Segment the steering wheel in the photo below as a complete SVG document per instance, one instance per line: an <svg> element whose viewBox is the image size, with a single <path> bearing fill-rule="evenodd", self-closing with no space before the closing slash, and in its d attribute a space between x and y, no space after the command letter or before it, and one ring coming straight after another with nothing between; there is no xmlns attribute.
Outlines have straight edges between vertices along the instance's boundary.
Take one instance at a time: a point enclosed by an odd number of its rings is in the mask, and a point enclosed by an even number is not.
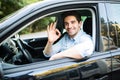
<svg viewBox="0 0 120 80"><path fill-rule="evenodd" d="M25 48L25 46L24 42L20 39L18 34L16 34L15 37L16 41L15 39L17 45L22 53L23 55L29 63L33 62L32 59L32 57L28 50Z"/></svg>

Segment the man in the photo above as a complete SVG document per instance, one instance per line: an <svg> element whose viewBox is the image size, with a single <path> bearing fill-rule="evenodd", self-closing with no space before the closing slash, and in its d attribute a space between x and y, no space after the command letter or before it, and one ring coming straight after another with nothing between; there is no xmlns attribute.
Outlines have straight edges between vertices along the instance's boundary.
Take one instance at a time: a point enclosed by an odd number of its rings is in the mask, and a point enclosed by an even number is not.
<svg viewBox="0 0 120 80"><path fill-rule="evenodd" d="M48 34L48 41L43 52L46 57L50 57L49 61L50 60L53 60L67 57L69 58L80 59L86 56L90 56L93 53L94 47L91 37L84 32L81 28L82 24L81 19L80 13L79 15L76 11L67 11L69 12L64 12L62 15L64 23L64 26L66 30L67 34L65 34L55 45L54 43L59 37L60 39L61 34L59 30L55 28L56 26L56 22L52 23L50 25L49 24L47 28Z"/></svg>

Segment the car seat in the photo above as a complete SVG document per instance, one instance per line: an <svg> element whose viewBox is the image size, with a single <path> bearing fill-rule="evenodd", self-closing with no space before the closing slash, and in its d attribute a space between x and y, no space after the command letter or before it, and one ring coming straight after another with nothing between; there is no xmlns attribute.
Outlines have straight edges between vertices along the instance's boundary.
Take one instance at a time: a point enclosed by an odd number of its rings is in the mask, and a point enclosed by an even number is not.
<svg viewBox="0 0 120 80"><path fill-rule="evenodd" d="M87 18L86 18L83 24L83 30L88 34L91 36L92 36L92 19L93 18L89 17Z"/></svg>

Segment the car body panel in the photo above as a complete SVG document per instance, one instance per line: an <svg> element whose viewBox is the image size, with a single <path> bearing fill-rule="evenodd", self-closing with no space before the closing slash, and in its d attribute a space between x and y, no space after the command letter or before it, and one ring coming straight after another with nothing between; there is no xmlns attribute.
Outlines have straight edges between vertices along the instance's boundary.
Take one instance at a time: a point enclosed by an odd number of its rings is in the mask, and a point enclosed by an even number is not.
<svg viewBox="0 0 120 80"><path fill-rule="evenodd" d="M79 63L73 62L64 63L63 65L63 63L58 65L48 66L48 69L46 66L45 68L33 69L31 71L31 69L28 71L17 72L17 73L5 75L8 77L12 77L11 78L13 77L13 79L17 78L17 76L24 76L20 74L24 74L22 73L26 74L25 73L29 75L25 75L29 77L34 76L34 78L38 79L45 78L48 76L49 78L49 76L53 76L54 78L54 75L59 73L64 72L62 73L66 72L66 74L69 74L69 71L73 71L74 69L79 70L79 74L77 75L81 74L81 76L77 76L78 78L78 79L91 77L91 76L95 77L96 74L97 76L100 75L106 74L110 72L110 65L106 65L110 63L110 60L106 60L108 59L101 61L97 60L99 61L94 60L96 61L83 62ZM55 79L50 79L53 80ZM66 67L65 65L66 63ZM16 78L15 76L16 74ZM20 79L22 79L21 77Z"/></svg>

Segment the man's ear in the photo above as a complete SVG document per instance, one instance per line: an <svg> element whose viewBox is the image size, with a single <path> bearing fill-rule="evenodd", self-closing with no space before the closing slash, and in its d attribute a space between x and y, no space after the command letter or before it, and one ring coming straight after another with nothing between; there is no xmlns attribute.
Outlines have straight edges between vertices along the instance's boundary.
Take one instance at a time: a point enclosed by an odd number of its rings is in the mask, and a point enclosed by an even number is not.
<svg viewBox="0 0 120 80"><path fill-rule="evenodd" d="M79 21L79 27L83 26L82 25L82 21Z"/></svg>

